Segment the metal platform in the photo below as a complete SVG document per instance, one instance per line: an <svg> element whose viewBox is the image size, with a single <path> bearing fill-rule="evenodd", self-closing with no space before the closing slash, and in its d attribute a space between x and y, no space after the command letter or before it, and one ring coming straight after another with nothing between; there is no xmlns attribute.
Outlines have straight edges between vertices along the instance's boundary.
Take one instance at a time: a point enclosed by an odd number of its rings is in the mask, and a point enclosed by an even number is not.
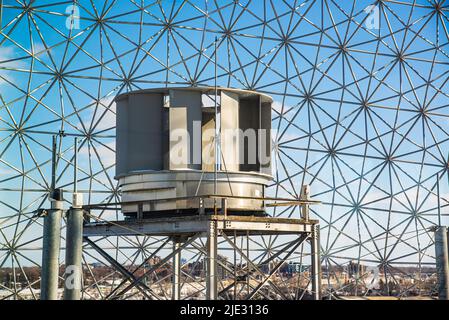
<svg viewBox="0 0 449 320"><path fill-rule="evenodd" d="M100 254L124 276L123 286L113 292L109 298L114 299L122 297L133 288L140 290L141 294L150 299L158 297L143 280L145 276L171 261L172 271L172 299L177 300L181 298L182 282L182 276L181 255L184 250L196 250L203 255L206 263L206 272L204 277L205 287L205 298L211 300L222 299L224 294L233 287L234 293L240 283L236 272L239 266L225 264L218 255L218 239L242 258L246 266L246 271L242 278L246 278L247 292L245 299L253 299L257 297L268 298L266 291L268 286L270 290L287 299L285 295L274 282L272 278L291 255L306 242L310 243L310 254L311 268L309 269L312 298L318 301L321 297L321 281L320 277L321 271L319 240L319 225L317 220L248 216L210 215L197 215L193 216L140 219L120 221L100 221L85 223L83 233L85 242ZM171 252L158 263L138 277L128 271L98 246L90 238L112 236L153 236L168 237L173 244ZM292 235L278 253L258 263L254 262L246 251L236 244L235 237L247 237L248 244L250 237L260 235ZM224 287L218 276L219 267L234 275L230 283ZM205 245L200 245L194 241L205 237ZM271 265L269 271L261 271L264 265ZM251 284L248 279L256 277L260 280ZM162 248L157 248L155 252L160 252Z"/></svg>
<svg viewBox="0 0 449 320"><path fill-rule="evenodd" d="M263 235L312 233L314 225L318 224L318 220L312 220L277 218L268 217L240 216L206 215L202 216L197 215L195 216L190 216L171 218L155 218L134 220L99 222L88 223L84 227L84 237L101 236L137 236L141 235L162 236L187 236L199 233L207 233L212 223L216 225L217 231L233 236L236 231L238 235Z"/></svg>

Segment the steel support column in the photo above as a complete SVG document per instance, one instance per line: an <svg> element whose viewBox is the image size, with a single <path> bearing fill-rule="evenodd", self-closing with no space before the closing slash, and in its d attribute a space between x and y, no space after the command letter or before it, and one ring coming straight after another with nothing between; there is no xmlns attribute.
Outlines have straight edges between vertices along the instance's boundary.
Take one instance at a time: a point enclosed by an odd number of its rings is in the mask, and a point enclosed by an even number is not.
<svg viewBox="0 0 449 320"><path fill-rule="evenodd" d="M449 300L449 259L448 236L448 227L439 226L435 231L435 242L436 262L438 281L438 295L440 300Z"/></svg>
<svg viewBox="0 0 449 320"><path fill-rule="evenodd" d="M63 202L58 200L51 200L51 209L46 214L44 218L43 243L42 260L41 285L41 293L40 300L58 300L59 261L60 245L61 225L61 221Z"/></svg>
<svg viewBox="0 0 449 320"><path fill-rule="evenodd" d="M311 235L311 272L312 294L314 300L321 300L321 269L320 246L320 241L319 236L320 229L317 223L313 228Z"/></svg>
<svg viewBox="0 0 449 320"><path fill-rule="evenodd" d="M218 296L217 280L217 228L216 221L209 221L209 229L207 233L207 238L206 245L207 255L206 259L207 263L206 272L206 300L216 300Z"/></svg>
<svg viewBox="0 0 449 320"><path fill-rule="evenodd" d="M177 252L173 257L172 268L173 268L172 291L172 300L180 300L181 290L181 249L180 251L181 242L179 238L174 236L173 241L173 252Z"/></svg>
<svg viewBox="0 0 449 320"><path fill-rule="evenodd" d="M65 261L66 265L65 270L64 293L64 300L80 300L81 296L82 280L82 256L83 234L83 208L71 208L67 214L66 241L66 256Z"/></svg>

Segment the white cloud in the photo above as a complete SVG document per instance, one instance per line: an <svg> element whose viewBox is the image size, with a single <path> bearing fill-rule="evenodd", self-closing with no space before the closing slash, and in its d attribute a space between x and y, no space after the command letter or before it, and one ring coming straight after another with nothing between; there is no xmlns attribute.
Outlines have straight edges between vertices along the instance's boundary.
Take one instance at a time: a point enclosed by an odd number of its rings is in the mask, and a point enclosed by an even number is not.
<svg viewBox="0 0 449 320"><path fill-rule="evenodd" d="M112 134L112 130L107 130L115 127L116 115L116 103L113 101L116 96L102 97L98 103L95 101L91 101L87 104L91 106L81 113L81 118L86 128L89 128L93 118L94 133L106 130L104 134ZM90 149L91 156L93 163L99 163L99 159L105 168L115 164L115 151L115 141L105 143L102 139L103 145L94 141L93 144L98 155L98 158L92 147ZM80 162L84 162L88 161L89 153L89 149L86 143L79 152L80 158ZM75 126L81 128L79 121Z"/></svg>
<svg viewBox="0 0 449 320"><path fill-rule="evenodd" d="M282 102L277 101L273 101L272 105L272 109L276 111L279 114L281 114L283 104L282 103ZM289 108L289 107L284 105L284 114Z"/></svg>
<svg viewBox="0 0 449 320"><path fill-rule="evenodd" d="M41 59L48 57L48 56L52 50L53 49L46 49L43 43L39 42L38 43L34 43L33 46L35 56L39 57ZM29 50L31 53L31 48Z"/></svg>
<svg viewBox="0 0 449 320"><path fill-rule="evenodd" d="M12 60L18 57L15 50L13 47L0 47L0 75L2 78L0 78L0 86L5 84L8 82L3 79L3 77L9 81L14 82L11 70L7 70L9 69L24 68L24 63L20 60Z"/></svg>
<svg viewBox="0 0 449 320"><path fill-rule="evenodd" d="M300 106L297 104L292 105L281 101L274 100L272 104L272 109L276 111L276 112L275 116L279 114L283 114L290 113L293 111L291 110ZM283 108L283 113L282 111Z"/></svg>
<svg viewBox="0 0 449 320"><path fill-rule="evenodd" d="M1 166L0 168L0 176L5 175L19 174L18 173L18 172L10 168L6 167L2 168Z"/></svg>
<svg viewBox="0 0 449 320"><path fill-rule="evenodd" d="M116 121L116 103L113 101L115 97L114 96L110 96L99 99L98 105L96 101L92 101L88 104L92 106L88 110L82 117L83 120L86 125L91 123L93 117L93 126L95 127L94 132L102 131L108 129L115 127Z"/></svg>
<svg viewBox="0 0 449 320"><path fill-rule="evenodd" d="M409 200L415 206L415 201L418 194L417 192L417 188L413 188L395 195L392 205L392 210L401 210L403 211L410 207ZM363 204L367 204L367 207L384 208L382 209L388 210L390 207L390 197L385 193L377 191L372 191L365 196L363 200ZM421 189L418 204L418 206L425 200L422 210L426 210L430 208L436 208L438 205L438 199L436 195L432 195L427 198L428 191L424 189ZM440 201L443 203L449 201L449 194L445 193L440 195Z"/></svg>
<svg viewBox="0 0 449 320"><path fill-rule="evenodd" d="M81 161L87 161L89 156L89 150L94 163L99 163L100 160L104 167L108 167L115 163L115 152L111 150L115 150L115 141L112 142L101 144L95 142L93 143L95 150L93 148L91 144L90 150L87 145L87 144L78 152L81 157ZM99 158L97 158L97 153Z"/></svg>
<svg viewBox="0 0 449 320"><path fill-rule="evenodd" d="M101 161L105 167L109 167L115 163L115 152L111 150L115 150L115 141L103 145L98 145L97 144L96 149L101 159Z"/></svg>

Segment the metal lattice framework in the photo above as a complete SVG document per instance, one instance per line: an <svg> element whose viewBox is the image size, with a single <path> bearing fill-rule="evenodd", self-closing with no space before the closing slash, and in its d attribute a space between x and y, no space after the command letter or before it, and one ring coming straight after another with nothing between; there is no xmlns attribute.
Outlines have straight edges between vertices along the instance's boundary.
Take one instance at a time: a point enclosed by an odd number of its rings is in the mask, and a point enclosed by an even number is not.
<svg viewBox="0 0 449 320"><path fill-rule="evenodd" d="M311 184L313 197L322 201L320 206L312 207L313 217L320 219L323 270L328 292L338 292L355 283L355 295L367 292L356 285L365 275L358 272L354 278L342 282L337 275L349 261L379 268L384 283L400 286L389 294L406 295L412 291L427 292L423 281L430 276L425 269L434 265L432 226L449 223L448 153L449 149L449 4L444 0L363 1L309 0L250 0L96 1L2 0L0 10L0 265L3 271L0 283L2 298L34 298L40 282L31 273L40 266L42 239L42 220L35 215L36 208L48 206L50 182L52 136L59 134L57 184L70 194L73 182L73 137L79 137L79 192L85 193L85 204L119 202L120 196L114 176L115 95L128 91L152 87L213 85L215 57L218 62L218 85L254 90L272 95L276 102L273 116L275 171L271 196L298 198L302 184ZM93 241L124 264L139 264L166 240L147 237L117 237ZM263 256L280 253L285 244L276 237L265 237L251 245L252 251ZM107 220L122 219L117 210L96 212L99 218ZM270 213L277 217L296 216L295 208L277 209ZM100 258L86 247L83 260L90 263ZM96 279L90 265L86 265L94 280L88 287L94 291L102 279ZM106 279L115 279L113 271Z"/></svg>

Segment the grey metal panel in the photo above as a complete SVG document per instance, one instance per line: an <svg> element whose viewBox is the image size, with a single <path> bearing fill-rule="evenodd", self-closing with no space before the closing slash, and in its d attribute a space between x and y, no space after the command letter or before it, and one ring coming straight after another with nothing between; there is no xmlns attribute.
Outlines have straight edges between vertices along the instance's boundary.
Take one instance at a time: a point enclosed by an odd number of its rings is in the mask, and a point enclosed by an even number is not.
<svg viewBox="0 0 449 320"><path fill-rule="evenodd" d="M271 174L271 146L272 148L271 139L271 127L272 119L271 110L272 110L271 106L271 102L261 102L260 125L260 129L265 131L265 135L260 135L259 146L260 172L267 174Z"/></svg>
<svg viewBox="0 0 449 320"><path fill-rule="evenodd" d="M201 152L200 147L198 150L194 150L194 143L193 139L199 139L195 142L201 142L201 138L198 134L195 138L194 131L194 121L198 121L201 125L202 115L202 93L199 91L177 90L169 90L170 96L170 108L185 107L187 111L186 120L186 126L190 136L189 157L190 162L187 167L191 169L201 169ZM170 131L174 129L173 127L170 127Z"/></svg>
<svg viewBox="0 0 449 320"><path fill-rule="evenodd" d="M162 132L163 94L134 94L123 100L118 101L117 110L117 160L116 173L117 175L132 171L141 170L163 170L163 158L162 147L163 143Z"/></svg>
<svg viewBox="0 0 449 320"><path fill-rule="evenodd" d="M169 140L170 136L169 113L169 109L168 107L164 107L162 113L162 148L163 166L163 170L169 170L170 166L170 144Z"/></svg>
<svg viewBox="0 0 449 320"><path fill-rule="evenodd" d="M214 171L215 161L215 146L214 142L215 130L215 117L214 113L208 112L205 110L203 110L202 123L202 138L201 136L202 142L202 170L205 171L210 171L208 172Z"/></svg>
<svg viewBox="0 0 449 320"><path fill-rule="evenodd" d="M203 141L205 137L204 129L214 127L214 122L204 111L202 107L202 91L182 89L171 89L163 92L151 91L143 91L139 93L130 93L120 96L117 100L117 135L116 176L120 176L136 170L157 170L184 169L208 170L213 168L213 164L201 166L205 155L204 149L208 144ZM271 122L271 103L255 95L244 95L239 91L221 90L220 95L222 103L222 129L240 128L244 131L249 129L256 133L253 141L249 142L247 137L239 137L239 145L236 149L231 141L222 136L222 150L227 171L247 171L262 172L270 174L270 159L261 166L259 162L260 152L271 150L270 128ZM183 166L170 166L169 151L169 134L174 127L183 128L189 133L190 139L186 147L188 155L187 164ZM265 142L266 148L260 148L256 130L260 128L266 129ZM163 104L164 96L168 91L170 95L170 108L165 108ZM233 160L240 160L240 155L244 158L242 164L236 165ZM174 109L173 113L170 128L169 109ZM240 150L246 150L246 154L239 155ZM256 161L249 163L249 155ZM195 127L194 121L199 121ZM180 111L184 114L177 116ZM179 108L185 111L175 110Z"/></svg>
<svg viewBox="0 0 449 320"><path fill-rule="evenodd" d="M251 130L258 129L259 127L260 108L259 107L259 97L247 99L240 99L239 118L239 125L240 129L244 132L250 133ZM244 144L243 148L240 149L244 151L244 155L240 157L242 158L240 165L240 171L253 171L258 172L260 167L257 157L258 151L257 144L257 135L254 131L256 137L255 142L251 142L249 138L240 139L240 143ZM249 161L255 157L256 161ZM255 149L254 144L256 147Z"/></svg>
<svg viewBox="0 0 449 320"><path fill-rule="evenodd" d="M187 134L188 130L187 125L187 107L170 107L169 112L169 120L170 136L169 143L170 147L169 156L169 169L172 170L181 169L185 169L189 168L190 156L190 147L189 138Z"/></svg>
<svg viewBox="0 0 449 320"><path fill-rule="evenodd" d="M128 97L116 101L117 106L116 107L116 176L127 173L128 138Z"/></svg>
<svg viewBox="0 0 449 320"><path fill-rule="evenodd" d="M234 171L239 171L239 152L238 135L237 135L239 127L239 96L236 94L231 92L221 91L221 115L220 119L221 123L221 150L224 161L221 166L221 170Z"/></svg>

